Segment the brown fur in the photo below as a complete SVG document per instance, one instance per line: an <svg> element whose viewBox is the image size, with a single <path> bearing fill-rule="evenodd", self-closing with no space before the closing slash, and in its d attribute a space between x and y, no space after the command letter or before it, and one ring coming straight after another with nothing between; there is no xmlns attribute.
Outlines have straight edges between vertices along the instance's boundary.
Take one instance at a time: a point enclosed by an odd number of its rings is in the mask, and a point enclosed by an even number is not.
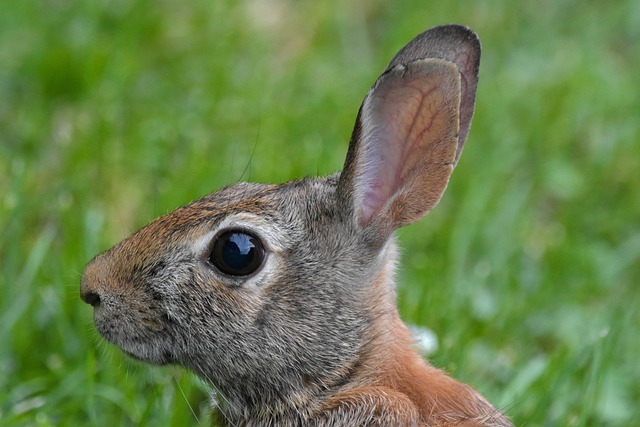
<svg viewBox="0 0 640 427"><path fill-rule="evenodd" d="M390 297L393 293L391 278L393 273L387 271L374 283L370 309L379 320L375 325L375 329L369 332L371 336L370 350L363 358L362 369L353 375L349 390L334 396L326 405L353 405L355 401L385 402L389 414L396 413L406 417L406 423L422 426L451 426L455 425L474 426L507 426L511 424L477 392L468 386L449 377L442 371L433 367L418 355L413 346L413 337L390 304L395 299Z"/></svg>
<svg viewBox="0 0 640 427"><path fill-rule="evenodd" d="M398 53L366 97L358 115L343 172L326 178L308 179L278 185L236 184L161 217L87 264L81 283L81 298L94 307L95 324L100 333L135 358L155 364L180 364L194 371L213 387L218 423L227 426L511 426L510 421L470 387L451 378L422 359L413 346L412 336L397 313L394 276L397 254L393 233L397 228L417 221L436 205L444 191L468 133L474 106L480 46L475 34L462 26L443 26L422 33ZM216 246L231 232L250 235L264 251L264 259L250 271L231 274L220 268Z"/></svg>

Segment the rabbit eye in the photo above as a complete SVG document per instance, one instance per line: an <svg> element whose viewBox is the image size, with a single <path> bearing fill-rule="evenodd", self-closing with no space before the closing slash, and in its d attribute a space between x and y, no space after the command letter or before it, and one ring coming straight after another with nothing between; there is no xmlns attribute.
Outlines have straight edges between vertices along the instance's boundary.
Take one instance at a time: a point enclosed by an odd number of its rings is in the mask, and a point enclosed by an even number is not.
<svg viewBox="0 0 640 427"><path fill-rule="evenodd" d="M212 251L209 260L213 265L223 273L234 276L245 276L250 275L258 270L262 265L265 255L265 250L260 240L255 236L244 231L234 230L224 232L216 237L214 242Z"/></svg>

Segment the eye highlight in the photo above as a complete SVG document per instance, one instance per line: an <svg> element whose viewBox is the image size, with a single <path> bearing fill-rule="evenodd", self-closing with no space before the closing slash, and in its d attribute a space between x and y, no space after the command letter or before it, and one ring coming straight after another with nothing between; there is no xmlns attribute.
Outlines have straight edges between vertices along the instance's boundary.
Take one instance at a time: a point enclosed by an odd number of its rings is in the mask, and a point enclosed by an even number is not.
<svg viewBox="0 0 640 427"><path fill-rule="evenodd" d="M250 233L242 230L229 230L220 234L214 239L212 251L209 257L209 261L219 270L223 273L233 276L247 276L253 274L262 266L265 256L265 250L262 243L257 237Z"/></svg>

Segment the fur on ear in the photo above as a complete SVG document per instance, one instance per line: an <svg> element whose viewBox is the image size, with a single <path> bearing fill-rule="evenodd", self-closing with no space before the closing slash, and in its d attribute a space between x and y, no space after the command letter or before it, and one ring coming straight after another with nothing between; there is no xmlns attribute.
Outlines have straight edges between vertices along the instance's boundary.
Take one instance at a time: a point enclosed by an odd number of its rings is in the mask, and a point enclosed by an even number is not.
<svg viewBox="0 0 640 427"><path fill-rule="evenodd" d="M369 92L360 109L339 185L339 195L351 206L358 225L365 228L375 224L375 229L386 236L396 228L415 222L431 210L440 200L459 155L468 131L473 113L480 47L475 34L462 26L446 26L433 29L418 36L399 52Z"/></svg>

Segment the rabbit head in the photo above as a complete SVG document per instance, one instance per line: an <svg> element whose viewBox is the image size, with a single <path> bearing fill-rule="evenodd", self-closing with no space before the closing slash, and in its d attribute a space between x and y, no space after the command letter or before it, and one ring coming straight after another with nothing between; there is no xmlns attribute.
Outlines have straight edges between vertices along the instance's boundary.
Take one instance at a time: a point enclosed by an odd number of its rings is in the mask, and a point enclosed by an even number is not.
<svg viewBox="0 0 640 427"><path fill-rule="evenodd" d="M393 359L393 347L410 340L396 310L394 276L396 253L394 230L420 219L438 203L461 152L473 116L480 52L478 37L465 27L450 24L420 34L398 53L368 93L360 109L342 172L323 178L305 179L278 185L240 183L221 190L159 218L89 263L82 278L81 297L94 308L95 325L102 336L135 358L157 364L180 364L194 371L218 390L224 408L246 419L256 413L277 414L295 408L300 418L317 410L324 398L355 383L376 383L372 366L382 367Z"/></svg>

